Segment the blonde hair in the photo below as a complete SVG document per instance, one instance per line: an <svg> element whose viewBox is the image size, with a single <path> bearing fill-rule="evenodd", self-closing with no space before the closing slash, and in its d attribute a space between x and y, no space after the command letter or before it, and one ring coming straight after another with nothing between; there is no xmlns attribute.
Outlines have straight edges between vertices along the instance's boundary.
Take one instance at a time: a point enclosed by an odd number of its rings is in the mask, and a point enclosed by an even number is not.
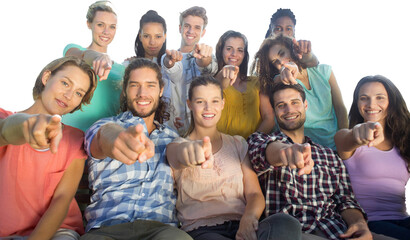
<svg viewBox="0 0 410 240"><path fill-rule="evenodd" d="M109 1L103 0L101 1L97 1L89 6L89 8L87 12L86 18L89 23L92 23L95 17L96 13L96 12L101 11L113 13L115 15L117 15L114 10L114 8L111 2Z"/></svg>

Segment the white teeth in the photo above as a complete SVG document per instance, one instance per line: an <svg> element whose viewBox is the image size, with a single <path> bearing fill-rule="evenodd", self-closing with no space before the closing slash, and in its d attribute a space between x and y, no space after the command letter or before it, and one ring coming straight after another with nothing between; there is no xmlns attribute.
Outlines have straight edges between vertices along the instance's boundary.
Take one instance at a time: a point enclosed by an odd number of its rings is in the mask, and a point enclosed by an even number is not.
<svg viewBox="0 0 410 240"><path fill-rule="evenodd" d="M215 116L215 114L204 114L203 117L210 118Z"/></svg>
<svg viewBox="0 0 410 240"><path fill-rule="evenodd" d="M297 118L297 116L292 116L294 117L290 117L284 118L287 120L292 120Z"/></svg>
<svg viewBox="0 0 410 240"><path fill-rule="evenodd" d="M380 111L365 111L370 114L378 113Z"/></svg>
<svg viewBox="0 0 410 240"><path fill-rule="evenodd" d="M136 102L140 105L147 105L151 102Z"/></svg>

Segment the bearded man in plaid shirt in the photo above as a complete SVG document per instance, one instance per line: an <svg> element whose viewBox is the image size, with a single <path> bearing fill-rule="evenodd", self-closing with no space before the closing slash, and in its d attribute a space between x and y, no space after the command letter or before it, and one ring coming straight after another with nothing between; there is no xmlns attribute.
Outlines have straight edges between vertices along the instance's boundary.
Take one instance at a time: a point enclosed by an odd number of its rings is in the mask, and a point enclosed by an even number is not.
<svg viewBox="0 0 410 240"><path fill-rule="evenodd" d="M255 171L258 173L259 179L266 198L266 216L282 212L293 216L301 222L302 239L392 239L384 236L371 233L367 225L365 214L354 197L347 171L342 161L331 149L312 142L309 137L304 135L304 126L306 110L308 106L303 88L299 84L291 85L285 85L280 80L269 86L270 99L280 131L270 135L258 132L254 133L248 138L249 150L249 155Z"/></svg>
<svg viewBox="0 0 410 240"><path fill-rule="evenodd" d="M192 239L189 235L176 227L178 222L176 216L176 196L171 169L165 158L166 145L179 135L175 132L161 123L164 119L164 103L161 98L163 92L164 84L159 66L149 60L140 58L132 61L126 69L124 74L123 89L121 96L121 108L123 112L116 116L99 120L90 127L86 133L85 142L85 147L89 157L88 162L90 187L93 191L90 204L85 211L85 216L88 221L86 229L87 233L80 238L85 240L94 239L182 239L187 240Z"/></svg>

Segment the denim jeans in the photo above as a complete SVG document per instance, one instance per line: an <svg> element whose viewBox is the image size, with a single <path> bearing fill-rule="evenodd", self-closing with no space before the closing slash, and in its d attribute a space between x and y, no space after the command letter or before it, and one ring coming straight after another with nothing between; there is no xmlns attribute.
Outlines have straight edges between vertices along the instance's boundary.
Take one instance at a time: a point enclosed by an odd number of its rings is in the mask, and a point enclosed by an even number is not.
<svg viewBox="0 0 410 240"><path fill-rule="evenodd" d="M375 233L381 234L399 239L400 240L409 240L410 238L410 217L409 217L402 220L389 220L373 221L369 221L368 224L370 230Z"/></svg>
<svg viewBox="0 0 410 240"><path fill-rule="evenodd" d="M301 240L301 226L298 220L287 214L282 213L278 213L270 216L266 218L259 223L257 234L258 239L265 240ZM204 226L187 233L195 240L224 240L235 239L235 236L239 228L239 221L230 221L214 226Z"/></svg>

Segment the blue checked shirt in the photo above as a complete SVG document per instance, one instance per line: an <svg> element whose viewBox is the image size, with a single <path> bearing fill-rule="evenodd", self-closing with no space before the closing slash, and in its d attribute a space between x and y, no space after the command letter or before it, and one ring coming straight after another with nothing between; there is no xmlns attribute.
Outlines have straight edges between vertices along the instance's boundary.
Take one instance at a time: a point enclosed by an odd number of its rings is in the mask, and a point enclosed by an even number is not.
<svg viewBox="0 0 410 240"><path fill-rule="evenodd" d="M292 215L301 222L303 232L310 233L317 228L327 235L328 239L339 239L339 235L346 231L347 227L341 215L342 211L353 208L360 211L366 216L356 200L353 194L349 177L343 162L330 148L324 147L313 142L307 137L305 137L306 142L311 145L311 157L315 164L310 174L298 176L297 169L291 169L288 167L272 167L266 159L266 149L269 143L276 141L288 144L293 144L293 140L280 131L270 135L258 132L254 132L248 139L249 148L248 153L254 169L257 172L261 186L266 198L266 207L265 212L267 216L277 213L282 212Z"/></svg>
<svg viewBox="0 0 410 240"><path fill-rule="evenodd" d="M142 118L133 116L131 112L127 111L116 116L99 120L90 127L86 133L85 140L85 147L89 157L88 161L89 175L89 186L92 191L91 202L85 212L85 216L88 222L86 230L123 223L132 222L138 219L149 220L153 220L174 226L177 225L176 211L175 207L176 201L176 193L174 189L173 180L171 169L165 158L166 145L178 136L173 130L157 123L157 128L149 136L155 145L155 156L142 163L137 162L131 165L127 165L117 160L110 158L100 159L96 159L91 156L90 149L90 145L93 138L104 124L109 123L115 123L125 128L134 125L140 124L144 125L144 131L148 135L146 127Z"/></svg>

